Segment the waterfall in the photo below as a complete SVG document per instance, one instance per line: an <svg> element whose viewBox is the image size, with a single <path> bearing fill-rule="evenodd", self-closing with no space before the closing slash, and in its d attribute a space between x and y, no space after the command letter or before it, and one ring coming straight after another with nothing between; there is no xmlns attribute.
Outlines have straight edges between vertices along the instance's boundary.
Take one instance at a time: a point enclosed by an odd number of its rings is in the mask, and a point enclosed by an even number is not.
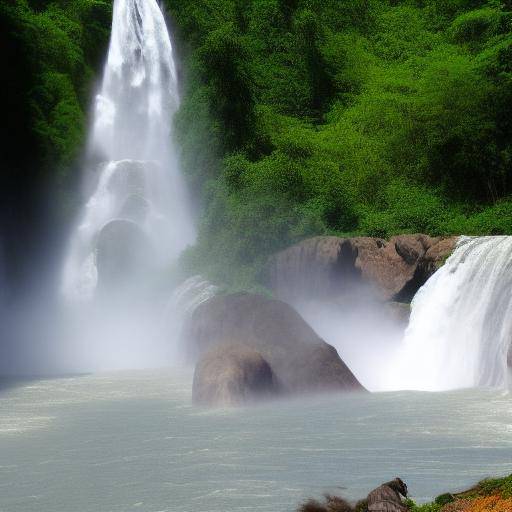
<svg viewBox="0 0 512 512"><path fill-rule="evenodd" d="M455 251L442 268L419 290L412 303L412 314L405 336L403 347L388 377L387 388L392 389L413 389L435 391L472 387L507 387L507 355L512 339L512 237L496 237L461 238Z"/></svg>
<svg viewBox="0 0 512 512"><path fill-rule="evenodd" d="M184 184L180 173L172 136L172 119L179 106L178 83L172 45L162 12L155 0L115 0L110 44L101 87L95 99L93 116L88 145L88 173L93 185L79 222L73 233L63 271L63 293L70 299L88 300L94 297L102 280L113 286L132 284L136 288L141 277L139 270L151 271L168 266L195 237Z"/></svg>

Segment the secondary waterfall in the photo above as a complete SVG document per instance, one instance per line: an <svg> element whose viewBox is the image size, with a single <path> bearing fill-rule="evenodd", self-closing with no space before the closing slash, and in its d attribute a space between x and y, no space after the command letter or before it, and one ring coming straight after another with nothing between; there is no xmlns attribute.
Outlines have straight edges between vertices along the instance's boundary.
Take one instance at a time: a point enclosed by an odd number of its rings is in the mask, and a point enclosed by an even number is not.
<svg viewBox="0 0 512 512"><path fill-rule="evenodd" d="M123 291L130 282L136 288L141 273L168 266L195 237L185 189L172 140L172 119L179 106L177 75L172 46L163 15L156 0L114 0L112 34L100 92L96 95L88 152L90 162L104 162L88 168L93 186L79 224L73 234L63 273L63 292L69 298L82 300L94 297L101 280L107 282L112 289L122 284Z"/></svg>
<svg viewBox="0 0 512 512"><path fill-rule="evenodd" d="M389 375L387 385L388 389L411 389L435 391L480 386L507 387L507 355L512 339L512 237L497 237L462 238L453 254L446 263L420 290L413 300L411 320L405 334L403 349Z"/></svg>

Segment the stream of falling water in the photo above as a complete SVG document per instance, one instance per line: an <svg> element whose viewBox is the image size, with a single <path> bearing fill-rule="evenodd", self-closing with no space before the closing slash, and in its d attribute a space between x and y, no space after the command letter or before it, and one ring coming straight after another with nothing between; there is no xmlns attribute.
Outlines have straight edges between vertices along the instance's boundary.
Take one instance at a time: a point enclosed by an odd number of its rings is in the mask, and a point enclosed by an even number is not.
<svg viewBox="0 0 512 512"><path fill-rule="evenodd" d="M169 364L174 359L179 331L178 313L167 308L173 290L169 275L181 252L195 240L195 229L173 139L173 117L179 106L178 80L172 44L162 11L155 0L115 0L110 44L101 85L96 96L88 142L86 177L91 184L83 210L71 237L62 272L62 292L64 308L60 316L62 325L55 357L67 371L144 367Z"/></svg>
<svg viewBox="0 0 512 512"><path fill-rule="evenodd" d="M91 299L102 284L115 287L122 283L124 292L127 285L138 288L141 270L154 270L174 260L196 237L172 136L173 116L179 107L179 98L176 68L170 36L161 10L155 0L114 0L111 40L100 91L96 97L88 151L91 161L99 160L103 162L91 169L95 183L80 220L72 236L63 274L63 292L70 299Z"/></svg>

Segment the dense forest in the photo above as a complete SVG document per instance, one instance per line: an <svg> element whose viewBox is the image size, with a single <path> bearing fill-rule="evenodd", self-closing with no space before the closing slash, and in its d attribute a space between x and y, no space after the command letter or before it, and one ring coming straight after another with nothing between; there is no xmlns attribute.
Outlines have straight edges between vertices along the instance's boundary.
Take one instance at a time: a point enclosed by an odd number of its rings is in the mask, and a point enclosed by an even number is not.
<svg viewBox="0 0 512 512"><path fill-rule="evenodd" d="M180 65L182 104L175 122L183 169L199 211L199 242L183 256L184 266L236 287L253 287L268 255L303 238L324 234L355 234L385 237L398 233L423 232L430 234L512 234L512 4L507 0L165 0ZM46 208L50 222L68 223L81 199L76 192L89 105L108 41L112 3L100 0L15 0L0 4L0 36L7 53L8 71L2 85L6 109L2 140L3 161L1 182L5 245L12 261L25 252L27 245L15 235L23 223L33 223L43 207L35 199L45 187L51 187L51 208Z"/></svg>

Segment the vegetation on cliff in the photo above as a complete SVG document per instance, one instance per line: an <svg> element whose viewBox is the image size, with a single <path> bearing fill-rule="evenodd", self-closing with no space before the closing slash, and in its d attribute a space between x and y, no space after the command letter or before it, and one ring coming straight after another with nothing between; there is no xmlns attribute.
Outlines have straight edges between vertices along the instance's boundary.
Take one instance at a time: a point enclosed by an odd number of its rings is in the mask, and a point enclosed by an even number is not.
<svg viewBox="0 0 512 512"><path fill-rule="evenodd" d="M200 195L203 208L198 246L189 255L190 261L226 282L251 283L268 254L307 236L329 233L383 236L406 232L423 232L431 234L504 234L512 232L511 116L512 94L512 22L510 2L470 0L448 2L441 0L208 0L203 2L166 0L177 30L183 66L183 104L177 120L184 167L195 192Z"/></svg>
<svg viewBox="0 0 512 512"><path fill-rule="evenodd" d="M199 242L185 258L192 267L225 282L251 286L268 255L304 237L329 233L386 236L407 231L434 234L512 234L512 6L509 0L203 0L165 0L182 68L182 105L176 123L184 170L201 211ZM34 225L42 185L54 185L52 197L62 215L76 199L74 163L84 142L84 126L94 78L99 73L110 30L112 2L108 0L15 0L0 4L0 35L9 67L1 88L6 106L2 144L3 223L21 254L27 245L15 237L24 218L26 228Z"/></svg>

